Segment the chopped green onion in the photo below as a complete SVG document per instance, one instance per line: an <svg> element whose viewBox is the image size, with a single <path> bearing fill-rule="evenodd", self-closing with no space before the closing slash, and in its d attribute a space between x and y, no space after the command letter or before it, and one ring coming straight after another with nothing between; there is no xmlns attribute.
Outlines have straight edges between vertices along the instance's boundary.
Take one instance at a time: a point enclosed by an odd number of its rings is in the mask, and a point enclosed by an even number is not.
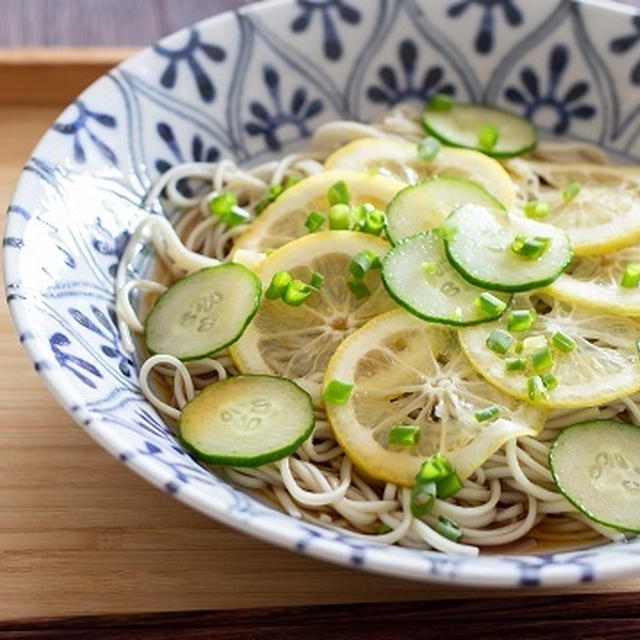
<svg viewBox="0 0 640 640"><path fill-rule="evenodd" d="M639 358L640 360L640 340L639 338L636 342L636 351Z"/></svg>
<svg viewBox="0 0 640 640"><path fill-rule="evenodd" d="M553 390L558 386L558 382L556 378L553 374L549 373L545 373L540 376L544 386L548 390Z"/></svg>
<svg viewBox="0 0 640 640"><path fill-rule="evenodd" d="M576 344L574 340L569 336L559 331L552 335L550 340L552 345L559 350L565 353L569 353L575 348Z"/></svg>
<svg viewBox="0 0 640 640"><path fill-rule="evenodd" d="M450 520L440 515L436 528L436 532L451 541L456 542L462 537L462 531L458 525Z"/></svg>
<svg viewBox="0 0 640 640"><path fill-rule="evenodd" d="M547 392L541 377L537 375L528 378L527 383L527 388L528 396L530 400L534 401L538 398L547 398Z"/></svg>
<svg viewBox="0 0 640 640"><path fill-rule="evenodd" d="M507 319L507 323L509 331L519 332L529 330L534 321L534 314L529 310L515 310L510 312Z"/></svg>
<svg viewBox="0 0 640 640"><path fill-rule="evenodd" d="M210 200L208 204L209 210L212 214L218 216L223 223L230 227L234 227L244 223L250 218L250 214L246 211L237 205L237 200L235 195L230 192L223 192Z"/></svg>
<svg viewBox="0 0 640 640"><path fill-rule="evenodd" d="M462 483L455 472L453 466L443 453L436 453L425 460L421 465L420 469L416 475L416 484L412 491L412 497L416 494L424 492L424 488L428 488L427 492L435 498L436 493L442 500L450 497L456 493L462 487ZM424 515L428 510L419 515ZM433 506L431 502L429 509Z"/></svg>
<svg viewBox="0 0 640 640"><path fill-rule="evenodd" d="M514 352L517 354L521 354L523 350L523 341L518 339L515 341L514 348Z"/></svg>
<svg viewBox="0 0 640 640"><path fill-rule="evenodd" d="M440 453L436 453L423 461L419 470L415 477L417 483L434 481L439 480L454 472L454 468L444 454Z"/></svg>
<svg viewBox="0 0 640 640"><path fill-rule="evenodd" d="M581 186L576 182L572 182L562 191L562 196L565 203L568 203L575 199L581 190Z"/></svg>
<svg viewBox="0 0 640 640"><path fill-rule="evenodd" d="M368 271L373 268L375 263L380 261L378 257L373 251L365 250L356 254L350 262L349 267L351 273L356 280L362 280Z"/></svg>
<svg viewBox="0 0 640 640"><path fill-rule="evenodd" d="M526 371L526 360L523 358L505 358L505 369L508 371Z"/></svg>
<svg viewBox="0 0 640 640"><path fill-rule="evenodd" d="M235 227L241 224L245 224L250 220L250 216L249 212L239 206L235 205L231 209L229 213L221 217L222 222L226 224L229 227Z"/></svg>
<svg viewBox="0 0 640 640"><path fill-rule="evenodd" d="M474 417L477 422L493 421L499 417L500 410L497 405L493 405L484 409L474 413Z"/></svg>
<svg viewBox="0 0 640 640"><path fill-rule="evenodd" d="M286 288L282 296L282 301L291 306L299 306L303 304L306 299L313 293L313 288L309 285L298 279L293 279Z"/></svg>
<svg viewBox="0 0 640 640"><path fill-rule="evenodd" d="M346 204L334 204L329 210L328 214L329 226L329 230L348 230L350 227L350 207Z"/></svg>
<svg viewBox="0 0 640 640"><path fill-rule="evenodd" d="M522 350L528 353L537 349L541 349L547 345L547 338L543 335L538 335L525 338L522 344L523 348Z"/></svg>
<svg viewBox="0 0 640 640"><path fill-rule="evenodd" d="M626 266L621 282L621 286L627 288L633 288L637 287L640 282L640 263L630 263Z"/></svg>
<svg viewBox="0 0 640 640"><path fill-rule="evenodd" d="M266 195L253 207L257 215L261 214L267 206L276 200L284 191L298 183L300 179L293 176L289 176L283 185L276 184L271 186Z"/></svg>
<svg viewBox="0 0 640 640"><path fill-rule="evenodd" d="M391 429L388 435L388 443L397 445L410 446L417 444L420 433L419 427L412 425L394 425Z"/></svg>
<svg viewBox="0 0 640 640"><path fill-rule="evenodd" d="M346 184L342 179L331 186L327 193L327 198L331 206L338 204L345 204L345 205L349 203L349 193L348 188Z"/></svg>
<svg viewBox="0 0 640 640"><path fill-rule="evenodd" d="M541 219L547 217L549 213L549 205L547 202L535 201L531 201L533 202L528 202L524 205L523 210L525 214L528 218Z"/></svg>
<svg viewBox="0 0 640 640"><path fill-rule="evenodd" d="M453 105L453 101L452 97L446 94L441 93L437 93L432 96L427 105L427 109L433 111L445 112L450 111Z"/></svg>
<svg viewBox="0 0 640 640"><path fill-rule="evenodd" d="M543 237L525 238L527 237L519 235L512 241L510 248L512 252L526 259L534 260L539 258L549 247L551 243L551 238Z"/></svg>
<svg viewBox="0 0 640 640"><path fill-rule="evenodd" d="M343 382L335 379L332 379L323 390L322 398L325 403L343 405L347 402L354 385L350 383Z"/></svg>
<svg viewBox="0 0 640 640"><path fill-rule="evenodd" d="M305 226L310 233L317 231L324 223L326 221L326 217L320 213L316 211L311 211L308 215L304 223Z"/></svg>
<svg viewBox="0 0 640 640"><path fill-rule="evenodd" d="M372 204L368 203L363 203L365 204L360 204L352 208L351 213L351 218L352 224L354 229L358 230L362 229L365 223L367 213L372 212L375 208Z"/></svg>
<svg viewBox="0 0 640 640"><path fill-rule="evenodd" d="M271 203L275 201L282 191L281 185L275 185L270 187L266 195L258 201L254 208L257 215L260 215Z"/></svg>
<svg viewBox="0 0 640 640"><path fill-rule="evenodd" d="M418 517L426 515L432 508L435 502L437 490L435 482L418 482L411 490L411 496L410 509L413 516Z"/></svg>
<svg viewBox="0 0 640 640"><path fill-rule="evenodd" d="M535 372L540 373L547 370L552 367L553 361L552 353L547 345L534 351L531 355L531 361Z"/></svg>
<svg viewBox="0 0 640 640"><path fill-rule="evenodd" d="M290 188L300 182L300 178L295 176L288 176L283 186L283 190L286 190Z"/></svg>
<svg viewBox="0 0 640 640"><path fill-rule="evenodd" d="M381 523L378 527L376 531L377 535L382 535L390 531L391 531L391 527L390 527L385 523Z"/></svg>
<svg viewBox="0 0 640 640"><path fill-rule="evenodd" d="M378 209L374 209L370 211L367 211L362 229L366 233L374 235L380 235L386 223L386 216L384 212Z"/></svg>
<svg viewBox="0 0 640 640"><path fill-rule="evenodd" d="M211 213L218 216L222 216L228 213L234 205L237 205L237 198L232 192L224 192L210 199L208 206Z"/></svg>
<svg viewBox="0 0 640 640"><path fill-rule="evenodd" d="M483 292L473 302L474 306L491 316L499 316L506 308L506 303L489 292Z"/></svg>
<svg viewBox="0 0 640 640"><path fill-rule="evenodd" d="M453 496L463 487L462 482L456 473L454 472L436 482L437 490L437 496L443 500Z"/></svg>
<svg viewBox="0 0 640 640"><path fill-rule="evenodd" d="M480 148L489 151L493 149L498 141L499 133L495 127L489 124L483 124L480 129L478 135L478 144Z"/></svg>
<svg viewBox="0 0 640 640"><path fill-rule="evenodd" d="M268 287L265 293L265 297L270 300L275 300L281 298L292 280L292 276L287 271L279 271L274 274Z"/></svg>
<svg viewBox="0 0 640 640"><path fill-rule="evenodd" d="M432 261L426 261L421 264L422 273L427 276L432 276L438 274L439 269L437 263Z"/></svg>
<svg viewBox="0 0 640 640"><path fill-rule="evenodd" d="M486 340L486 344L488 348L497 353L502 354L506 353L513 343L514 339L510 334L503 330L497 329L498 330L493 330Z"/></svg>
<svg viewBox="0 0 640 640"><path fill-rule="evenodd" d="M320 272L312 271L310 285L313 289L318 290L322 287L325 278Z"/></svg>
<svg viewBox="0 0 640 640"><path fill-rule="evenodd" d="M417 154L419 158L426 161L430 161L434 159L438 153L441 147L440 143L436 138L429 136L420 141L417 146Z"/></svg>
<svg viewBox="0 0 640 640"><path fill-rule="evenodd" d="M362 299L370 295L370 291L366 284L363 281L354 279L355 278L349 278L347 281L347 285L350 290L357 299Z"/></svg>

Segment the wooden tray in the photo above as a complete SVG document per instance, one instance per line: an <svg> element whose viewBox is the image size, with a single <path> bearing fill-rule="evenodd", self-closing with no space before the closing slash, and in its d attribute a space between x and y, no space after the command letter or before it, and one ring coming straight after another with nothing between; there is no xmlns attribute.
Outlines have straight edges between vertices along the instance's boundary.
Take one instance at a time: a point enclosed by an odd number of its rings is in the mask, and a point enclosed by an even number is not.
<svg viewBox="0 0 640 640"><path fill-rule="evenodd" d="M501 592L444 587L404 581L341 568L272 547L208 519L153 488L125 468L86 436L60 407L39 380L14 334L5 306L0 313L0 381L3 402L0 406L0 503L3 511L0 529L0 620L45 616L272 607L335 603L491 597L486 606L498 611ZM121 50L71 50L0 52L0 201L5 205L31 149L59 112L84 86L130 52ZM522 595L637 592L640 588L639 578L612 583L585 585L571 590L519 592ZM376 608L376 619L380 623L381 610Z"/></svg>

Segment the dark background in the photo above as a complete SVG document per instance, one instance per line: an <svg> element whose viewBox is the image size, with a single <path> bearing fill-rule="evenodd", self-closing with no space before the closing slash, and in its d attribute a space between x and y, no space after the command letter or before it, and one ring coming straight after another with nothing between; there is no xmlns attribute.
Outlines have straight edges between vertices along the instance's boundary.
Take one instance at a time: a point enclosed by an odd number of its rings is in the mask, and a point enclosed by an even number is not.
<svg viewBox="0 0 640 640"><path fill-rule="evenodd" d="M246 0L0 0L0 47L15 46L52 46L147 45L164 35L228 8L234 8L250 3ZM622 0L626 3L640 8L640 0ZM518 2L533 2L536 0L514 0ZM375 3L380 0L368 0Z"/></svg>

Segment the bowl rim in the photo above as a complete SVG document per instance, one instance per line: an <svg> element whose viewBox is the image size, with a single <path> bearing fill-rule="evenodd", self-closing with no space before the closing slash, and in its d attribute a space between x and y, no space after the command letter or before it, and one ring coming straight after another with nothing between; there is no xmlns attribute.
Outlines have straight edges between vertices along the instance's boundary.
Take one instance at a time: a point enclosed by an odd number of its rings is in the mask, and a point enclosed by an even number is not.
<svg viewBox="0 0 640 640"><path fill-rule="evenodd" d="M173 497L224 525L282 548L342 566L353 567L392 577L435 583L497 588L569 586L594 579L603 580L618 578L640 573L640 538L632 554L628 543L607 543L586 549L546 554L482 555L463 559L460 572L448 573L445 566L461 559L437 551L405 549L407 560L420 554L435 559L431 565L398 561L399 555L379 553L389 546L367 543L367 563L356 563L345 554L345 541L339 538L318 536L311 545L303 548L299 545L300 536L294 527L278 527L274 519L250 518L251 527L247 527L248 519L228 509L213 496L200 492L193 484L185 484ZM133 471L156 487L166 492L165 480L154 461L144 456L137 456L125 463L119 455L127 448L127 440L101 415L93 415L83 406L84 398L73 386L68 385L69 378L62 368L41 368L37 371L45 386L55 399L84 431L103 448ZM189 25L186 29L226 20L231 16L267 12L293 4L296 0L263 0L232 10L220 12ZM8 294L8 306L16 333L22 336L36 328L28 308L13 304ZM3 236L21 237L22 231L16 223L16 215L11 214L12 205L19 194L27 189L26 174L22 171L11 196ZM584 551L592 552L590 574L580 576L575 570L577 565L571 561L536 564L536 559L569 557ZM621 14L640 15L634 7L611 0L563 0L572 4L593 6ZM523 581L507 569L504 558L533 563L531 569L539 577ZM5 290L9 283L20 281L19 260L13 260L9 252L3 251L3 266ZM148 56L155 44L162 44L181 29L145 47L116 66L111 71L135 64ZM41 341L20 339L32 363L37 363ZM47 129L30 154L30 159L49 144L46 139ZM104 78L106 73L89 85L77 98L81 98ZM304 523L309 529L326 532L331 530ZM300 522L283 512L276 512L283 518ZM538 573L544 568L549 569L541 580ZM244 493L242 489L234 487L232 491ZM554 0L543 0L549 4L555 4Z"/></svg>

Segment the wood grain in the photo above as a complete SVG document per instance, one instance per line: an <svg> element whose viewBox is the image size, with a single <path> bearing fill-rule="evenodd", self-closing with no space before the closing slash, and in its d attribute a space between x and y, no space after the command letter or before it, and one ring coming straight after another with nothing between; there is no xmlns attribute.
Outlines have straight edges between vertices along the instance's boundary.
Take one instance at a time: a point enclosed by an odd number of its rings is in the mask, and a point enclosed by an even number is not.
<svg viewBox="0 0 640 640"><path fill-rule="evenodd" d="M19 104L28 105L63 105L71 101L90 84L120 62L135 53L138 49L131 47L57 47L48 49L40 48L0 48L0 104L5 105Z"/></svg>
<svg viewBox="0 0 640 640"><path fill-rule="evenodd" d="M635 594L603 596L574 596L563 599L555 597L505 598L486 600L464 600L423 603L397 603L255 609L218 612L200 612L127 616L88 617L0 623L0 633L3 639L12 640L27 638L38 640L100 640L134 638L139 640L203 640L214 637L218 640L255 640L348 638L354 640L395 640L402 637L443 637L449 640L467 640L471 638L496 638L586 640L624 640L640 637L640 611Z"/></svg>
<svg viewBox="0 0 640 640"><path fill-rule="evenodd" d="M347 627L351 610L357 620L370 620L367 637L397 637L402 632L420 636L424 625L448 615L447 638L469 637L459 624L462 617L496 613L476 635L492 627L500 638L501 611L510 603L521 603L508 615L520 629L556 629L565 638L570 638L573 621L583 614L590 622L580 637L594 637L608 626L610 639L619 626L636 630L625 637L640 637L635 602L640 578L581 586L573 589L519 592L537 598L524 601L512 593L426 585L352 571L286 552L231 530L195 512L148 485L95 445L56 403L40 381L15 337L5 306L0 307L0 452L0 620L34 617L316 605L334 603L420 601L420 606L407 604L289 611L209 613L160 618L58 621L0 624L0 638L27 638L177 637L211 637L212 624L220 638L259 637L256 626L271 632L270 637L299 637L304 620L340 624L352 638L359 630ZM10 107L6 93L0 93L0 206L2 212L29 152L68 99L125 52L80 51L81 58L63 51L30 52L33 84L54 104L33 106L38 97ZM0 75L5 81L7 70L25 63L25 52L0 52ZM7 14L21 3L0 0L0 33L5 29ZM540 593L571 595L571 600L537 600ZM54 69L66 66L73 78L65 85ZM41 7L47 0L24 0L23 10ZM474 598L457 603L432 605L431 600ZM530 617L527 612L533 602L543 602ZM201 635L187 635L192 625ZM34 36L25 25L25 40ZM165 627L174 635L159 635ZM97 6L95 0L83 0L88 5ZM111 628L111 636L98 630ZM549 607L553 614L542 619ZM153 631L143 630L147 621ZM598 594L591 598L575 594Z"/></svg>
<svg viewBox="0 0 640 640"><path fill-rule="evenodd" d="M286 552L229 529L182 505L138 478L90 440L58 405L37 377L16 338L4 306L0 313L0 385L3 401L0 405L0 605L0 619L46 616L249 607L497 596L501 593L414 583L349 570ZM7 203L14 183L32 147L57 114L59 107L0 107L0 203ZM596 592L638 592L640 579L629 579L621 582L584 585L561 593Z"/></svg>

